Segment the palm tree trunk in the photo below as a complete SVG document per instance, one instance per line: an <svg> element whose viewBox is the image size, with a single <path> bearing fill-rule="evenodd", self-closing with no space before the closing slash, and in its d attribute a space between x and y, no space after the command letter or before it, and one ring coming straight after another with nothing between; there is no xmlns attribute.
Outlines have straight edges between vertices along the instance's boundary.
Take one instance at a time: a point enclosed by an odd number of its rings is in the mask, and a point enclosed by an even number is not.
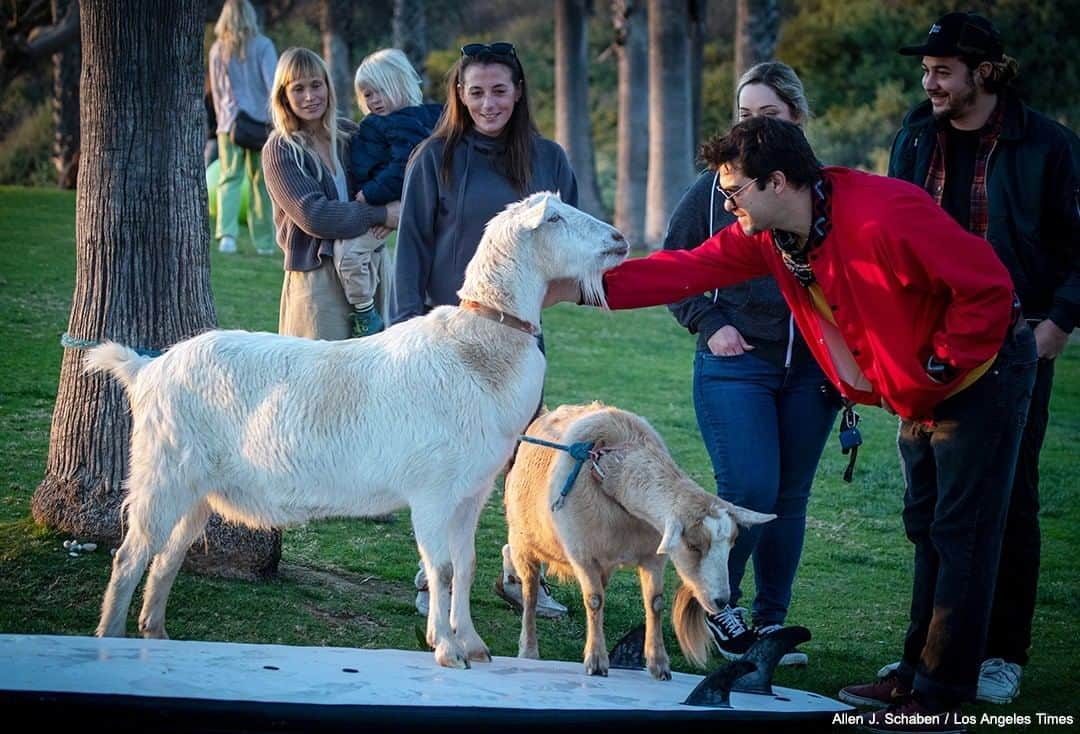
<svg viewBox="0 0 1080 734"><path fill-rule="evenodd" d="M692 110L689 75L689 16L687 0L648 0L650 117L649 130L650 151L647 189L646 246L657 249L662 242L670 215L693 178L693 153L691 128Z"/></svg>
<svg viewBox="0 0 1080 734"><path fill-rule="evenodd" d="M614 224L635 247L645 243L646 192L649 151L649 109L648 30L645 0L613 0L612 5L612 16L615 35L614 47L618 62L618 101L617 164Z"/></svg>
<svg viewBox="0 0 1080 734"><path fill-rule="evenodd" d="M597 182L588 93L589 62L588 55L588 18L591 13L591 0L555 0L555 107L556 139L564 148L577 178L579 197L578 207L597 217L606 218Z"/></svg>

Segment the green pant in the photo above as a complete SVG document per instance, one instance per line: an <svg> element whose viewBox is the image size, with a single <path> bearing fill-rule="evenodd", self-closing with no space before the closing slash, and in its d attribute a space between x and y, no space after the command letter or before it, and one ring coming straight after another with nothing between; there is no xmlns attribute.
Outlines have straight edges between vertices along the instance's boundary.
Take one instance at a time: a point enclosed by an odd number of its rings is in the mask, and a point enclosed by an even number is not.
<svg viewBox="0 0 1080 734"><path fill-rule="evenodd" d="M270 199L266 190L259 152L243 148L232 143L227 134L218 133L219 144L220 174L217 190L217 216L215 240L227 236L237 237L244 179L251 183L246 217L250 237L257 251L263 253L274 252L275 242Z"/></svg>

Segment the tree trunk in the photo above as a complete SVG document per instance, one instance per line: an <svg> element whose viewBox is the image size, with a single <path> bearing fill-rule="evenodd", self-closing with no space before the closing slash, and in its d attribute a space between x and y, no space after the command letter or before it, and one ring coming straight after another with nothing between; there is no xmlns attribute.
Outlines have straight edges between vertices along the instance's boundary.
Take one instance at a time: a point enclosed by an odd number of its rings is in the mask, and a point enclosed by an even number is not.
<svg viewBox="0 0 1080 734"><path fill-rule="evenodd" d="M778 37L780 17L779 3L775 0L736 0L734 78L736 85L741 76L755 64L773 59ZM738 119L738 102L737 97L734 101L734 119Z"/></svg>
<svg viewBox="0 0 1080 734"><path fill-rule="evenodd" d="M696 160L701 137L703 84L704 50L706 35L707 0L689 0L689 20L690 34L689 38L691 115L691 142L692 158Z"/></svg>
<svg viewBox="0 0 1080 734"><path fill-rule="evenodd" d="M338 114L343 117L353 118L354 97L350 51L351 27L351 5L349 0L321 0L320 26L323 49L323 57L328 66L337 97Z"/></svg>
<svg viewBox="0 0 1080 734"><path fill-rule="evenodd" d="M645 244L646 191L649 151L649 130L648 30L645 0L613 0L612 5L612 16L615 34L614 47L618 62L618 102L617 163L614 224L627 238L634 247Z"/></svg>
<svg viewBox="0 0 1080 734"><path fill-rule="evenodd" d="M392 29L394 47L402 50L412 63L423 81L425 92L427 87L426 62L428 51L425 4L424 0L394 0L394 7Z"/></svg>
<svg viewBox="0 0 1080 734"><path fill-rule="evenodd" d="M598 188L589 104L588 18L591 14L591 0L555 0L555 138L565 150L577 179L579 198L578 207L599 218L606 218Z"/></svg>
<svg viewBox="0 0 1080 734"><path fill-rule="evenodd" d="M651 248L659 248L666 232L667 222L677 203L693 179L693 153L691 127L692 111L689 76L689 29L688 6L686 0L648 0L650 117L649 126L650 149L647 190L646 245Z"/></svg>
<svg viewBox="0 0 1080 734"><path fill-rule="evenodd" d="M81 5L83 54L81 95L82 149L76 200L76 270L68 346L112 340L142 350L158 350L213 327L216 319L210 288L208 204L202 157L203 132L203 0L159 0L135 4L121 0L83 0ZM126 397L115 379L82 374L83 351L71 347L64 352L45 474L30 503L34 520L82 538L114 541L121 536L120 509L131 425ZM241 541L230 535L223 545L211 530L208 534L208 547L236 555L231 575L263 575L274 570L280 547L280 533L246 533ZM197 568L203 556L191 554Z"/></svg>
<svg viewBox="0 0 1080 734"><path fill-rule="evenodd" d="M53 84L52 115L54 130L52 157L57 174L57 183L60 188L75 189L77 175L80 142L79 123L79 98L80 46L77 40L53 54ZM68 12L78 12L78 0L52 0L52 15L54 24L59 24Z"/></svg>

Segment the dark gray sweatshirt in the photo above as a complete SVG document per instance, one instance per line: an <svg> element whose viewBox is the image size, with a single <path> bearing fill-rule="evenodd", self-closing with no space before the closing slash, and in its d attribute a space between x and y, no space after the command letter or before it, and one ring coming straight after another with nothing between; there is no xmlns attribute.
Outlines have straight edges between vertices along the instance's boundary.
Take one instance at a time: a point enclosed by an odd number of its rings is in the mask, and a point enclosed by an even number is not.
<svg viewBox="0 0 1080 734"><path fill-rule="evenodd" d="M765 276L699 296L689 298L669 306L679 323L698 336L698 350L708 350L707 340L723 326L732 325L741 333L744 339L755 347L752 353L779 366L785 365L790 342L792 364L798 365L812 359L799 332L791 323L789 310L772 276ZM690 249L696 247L721 229L734 223L736 219L724 209L724 198L715 188L717 184L714 171L705 171L683 196L670 220L663 245L663 249ZM710 229L710 209L712 218Z"/></svg>
<svg viewBox="0 0 1080 734"><path fill-rule="evenodd" d="M406 171L402 197L401 221L398 231L391 322L396 323L425 313L435 306L459 304L457 293L463 283L466 266L475 253L487 222L508 205L538 191L559 191L563 201L576 206L578 199L576 179L564 151L556 142L540 137L534 137L531 179L525 193L518 192L502 172L501 159L505 147L502 138L491 138L469 131L454 152L452 172L449 181L444 183L440 173L444 140L430 138L418 148Z"/></svg>

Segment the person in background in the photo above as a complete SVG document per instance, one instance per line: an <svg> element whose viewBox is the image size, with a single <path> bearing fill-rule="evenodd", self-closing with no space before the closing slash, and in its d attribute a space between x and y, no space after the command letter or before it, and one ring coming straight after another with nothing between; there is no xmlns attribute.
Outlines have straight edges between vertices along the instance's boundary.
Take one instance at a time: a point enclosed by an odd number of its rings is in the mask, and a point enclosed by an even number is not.
<svg viewBox="0 0 1080 734"><path fill-rule="evenodd" d="M538 191L558 191L563 201L577 206L577 179L561 146L541 136L532 121L524 72L513 44L502 42L489 44L471 43L462 47L461 56L447 74L447 107L431 136L416 149L405 176L395 269L392 322L396 323L423 314L435 306L459 304L457 293L463 282L465 269L476 250L487 222L509 204ZM521 586L504 545L502 574L495 582L496 592L518 610L522 605ZM565 614L567 608L553 598L542 576L537 615L556 618ZM426 577L422 566L416 578L418 612L427 614L428 598Z"/></svg>
<svg viewBox="0 0 1080 734"><path fill-rule="evenodd" d="M693 399L699 427L712 462L719 497L745 508L778 515L774 521L754 528L741 529L728 560L731 600L707 621L720 654L729 659L738 659L760 637L780 629L786 618L805 536L806 509L816 469L840 402L810 353L772 276L765 276L689 298L669 306L679 323L698 336L693 371ZM764 114L801 125L811 116L803 85L791 66L772 60L755 65L741 77L736 89L739 120ZM719 172L706 170L682 198L670 220L663 249L693 248L736 220L725 208L726 200L719 190ZM749 628L735 606L742 595L740 585L752 555L756 593L753 604L753 628ZM798 650L784 655L779 664L806 664L806 654Z"/></svg>
<svg viewBox="0 0 1080 734"><path fill-rule="evenodd" d="M357 188L356 201L379 205L400 201L406 164L414 148L430 134L442 110L442 104L422 104L421 79L403 52L397 49L383 49L364 58L355 73L355 87L358 105L364 116L349 143L349 175ZM359 238L339 241L335 246L335 265L345 286L346 296L353 308L353 336L360 337L381 331L384 327L385 304L375 304L376 288L387 279L382 273L388 271L382 241L390 232L377 227Z"/></svg>
<svg viewBox="0 0 1080 734"><path fill-rule="evenodd" d="M863 727L872 732L962 732L959 715L962 703L974 699L1016 458L1035 375L1035 337L1020 314L1010 275L984 240L964 230L919 188L900 180L839 167L822 167L798 126L772 117L751 117L703 146L703 157L720 175L721 192L737 221L692 250L664 250L624 262L603 275L607 302L613 310L659 305L766 274L773 275L808 346L831 383L849 402L880 406L901 417L900 432L907 445L901 453L906 488L903 515L906 533L914 545L914 570L909 629L904 663L889 687L879 682L843 688L839 696L847 702L887 708L862 716ZM545 303L584 299L577 283L563 281L551 285Z"/></svg>
<svg viewBox="0 0 1080 734"><path fill-rule="evenodd" d="M329 340L351 338L353 309L345 297L344 287L332 262L335 240L357 237L378 224L392 229L397 223L398 203L380 207L350 199L345 162L349 137L357 130L354 122L336 116L336 99L325 62L315 53L305 48L291 48L281 55L272 85L271 106L274 129L264 147L262 154L279 247L284 251L284 275L279 314L279 334Z"/></svg>
<svg viewBox="0 0 1080 734"><path fill-rule="evenodd" d="M217 125L218 153L220 160L220 176L217 188L217 214L215 233L219 252L235 253L244 180L248 180L250 189L247 216L249 233L256 251L261 254L273 254L274 236L270 203L264 180L259 151L243 148L233 143L229 135L240 111L257 121L266 122L269 117L269 96L278 57L272 41L260 33L254 8L248 0L226 0L214 30L216 38L209 52L210 85Z"/></svg>
<svg viewBox="0 0 1080 734"><path fill-rule="evenodd" d="M988 239L1015 283L1025 317L1034 330L1039 360L1034 388L1019 452L1006 521L985 652L981 665L976 698L991 703L1009 703L1018 695L1023 667L1028 662L1040 564L1039 487L1039 456L1047 428L1055 360L1062 353L1080 314L1080 215L1078 205L1077 135L1024 104L1010 87L1019 69L1015 60L1005 55L1000 33L988 19L973 13L955 12L944 15L932 27L925 44L902 48L899 53L922 58L922 84L928 99L911 109L893 143L888 174L924 187L955 221L972 233ZM905 659L913 667L917 650L905 650ZM900 664L896 663L879 671L887 678ZM911 438L901 433L900 444L903 451Z"/></svg>

